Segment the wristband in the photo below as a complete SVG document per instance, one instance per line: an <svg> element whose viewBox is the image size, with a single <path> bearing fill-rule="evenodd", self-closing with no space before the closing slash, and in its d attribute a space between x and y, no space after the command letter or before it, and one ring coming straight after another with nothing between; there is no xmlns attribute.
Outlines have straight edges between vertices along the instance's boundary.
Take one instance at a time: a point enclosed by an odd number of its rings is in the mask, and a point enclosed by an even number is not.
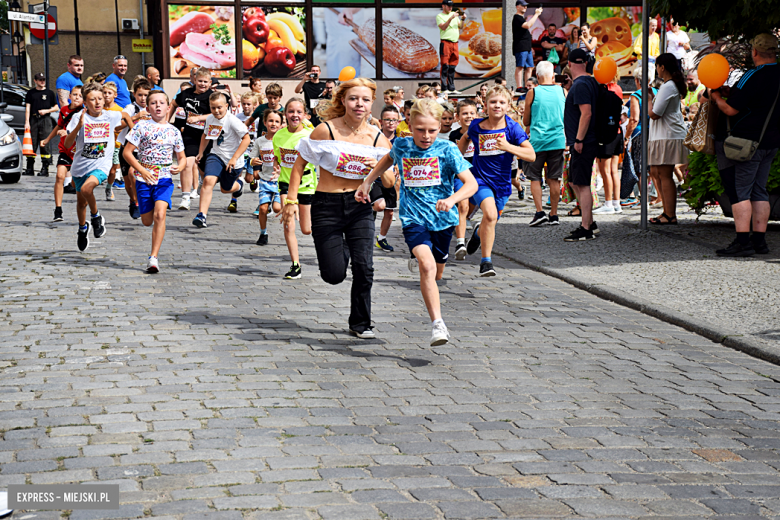
<svg viewBox="0 0 780 520"><path fill-rule="evenodd" d="M575 144L579 143L582 144L583 142L583 140L577 139L575 137Z"/></svg>
<svg viewBox="0 0 780 520"><path fill-rule="evenodd" d="M298 205L299 203L300 202L296 199L285 199L285 205L292 204Z"/></svg>

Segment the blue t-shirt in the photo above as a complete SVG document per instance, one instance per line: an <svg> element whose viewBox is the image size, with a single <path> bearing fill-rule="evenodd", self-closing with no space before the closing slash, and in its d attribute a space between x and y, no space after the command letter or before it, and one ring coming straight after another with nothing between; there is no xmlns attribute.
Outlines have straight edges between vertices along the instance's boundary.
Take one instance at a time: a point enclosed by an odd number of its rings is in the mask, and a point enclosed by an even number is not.
<svg viewBox="0 0 780 520"><path fill-rule="evenodd" d="M152 91L153 90L164 90L158 85L153 85Z"/></svg>
<svg viewBox="0 0 780 520"><path fill-rule="evenodd" d="M415 224L423 226L430 231L439 231L457 225L459 221L457 207L453 206L449 212L437 212L436 207L437 200L445 199L453 194L453 180L460 173L471 168L463 158L457 147L449 141L437 140L427 149L421 149L414 142L413 137L395 138L390 156L399 170L401 181L399 211L402 227L406 227Z"/></svg>
<svg viewBox="0 0 780 520"><path fill-rule="evenodd" d="M125 80L120 78L115 74L113 73L106 78L106 83L111 82L115 83L117 86L117 96L115 101L120 107L124 108L131 104L130 93L127 84Z"/></svg>
<svg viewBox="0 0 780 520"><path fill-rule="evenodd" d="M474 145L474 155L472 159L473 167L472 171L479 185L489 187L497 197L506 197L512 194L511 173L514 155L508 152L501 151L497 146L496 139L502 135L510 144L518 146L529 138L520 125L509 117L505 116L506 127L498 130L484 130L478 125L486 119L476 119L471 122L468 131L468 135Z"/></svg>
<svg viewBox="0 0 780 520"><path fill-rule="evenodd" d="M55 86L56 90L67 90L69 93L75 85L83 85L82 80L76 77L68 71L67 71L61 75L57 78ZM59 96L57 96L58 102L59 104Z"/></svg>

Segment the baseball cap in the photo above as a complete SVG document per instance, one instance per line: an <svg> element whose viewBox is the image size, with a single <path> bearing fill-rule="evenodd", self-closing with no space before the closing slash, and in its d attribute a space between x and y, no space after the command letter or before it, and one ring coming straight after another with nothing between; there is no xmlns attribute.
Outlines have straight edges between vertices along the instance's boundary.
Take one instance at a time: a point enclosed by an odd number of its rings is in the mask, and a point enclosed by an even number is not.
<svg viewBox="0 0 780 520"><path fill-rule="evenodd" d="M442 2L442 6L443 5L453 6L453 0L443 0Z"/></svg>
<svg viewBox="0 0 780 520"><path fill-rule="evenodd" d="M751 40L751 44L753 48L761 52L778 52L778 42L777 38L773 35L768 33L761 33Z"/></svg>
<svg viewBox="0 0 780 520"><path fill-rule="evenodd" d="M45 80L45 76L44 74L39 72L34 75L34 79L37 80Z"/></svg>
<svg viewBox="0 0 780 520"><path fill-rule="evenodd" d="M527 6L528 4L526 0L516 0L516 6Z"/></svg>
<svg viewBox="0 0 780 520"><path fill-rule="evenodd" d="M585 50L577 48L572 51L569 56L569 63L586 64L588 61L588 54Z"/></svg>

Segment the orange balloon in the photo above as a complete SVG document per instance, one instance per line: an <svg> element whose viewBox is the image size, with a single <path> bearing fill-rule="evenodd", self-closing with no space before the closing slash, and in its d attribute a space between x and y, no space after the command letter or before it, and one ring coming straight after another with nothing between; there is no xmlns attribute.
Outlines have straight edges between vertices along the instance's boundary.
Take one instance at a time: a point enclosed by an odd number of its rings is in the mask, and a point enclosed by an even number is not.
<svg viewBox="0 0 780 520"><path fill-rule="evenodd" d="M595 79L601 84L607 84L613 81L617 73L617 65L614 59L610 57L605 57L598 60L595 65L593 71Z"/></svg>
<svg viewBox="0 0 780 520"><path fill-rule="evenodd" d="M711 53L702 58L697 69L700 82L709 88L714 89L721 87L727 80L729 76L730 68L728 61L722 55L715 53Z"/></svg>
<svg viewBox="0 0 780 520"><path fill-rule="evenodd" d="M356 69L350 66L345 66L340 72L338 78L341 81L347 81L353 79L356 75Z"/></svg>

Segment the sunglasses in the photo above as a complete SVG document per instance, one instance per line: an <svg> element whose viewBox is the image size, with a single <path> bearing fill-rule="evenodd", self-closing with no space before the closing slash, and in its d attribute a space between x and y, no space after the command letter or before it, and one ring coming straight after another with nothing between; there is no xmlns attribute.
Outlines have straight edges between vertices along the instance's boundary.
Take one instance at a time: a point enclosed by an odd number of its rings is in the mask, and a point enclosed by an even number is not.
<svg viewBox="0 0 780 520"><path fill-rule="evenodd" d="M115 62L119 60L127 60L127 57L123 55L118 55L114 57L113 61Z"/></svg>

